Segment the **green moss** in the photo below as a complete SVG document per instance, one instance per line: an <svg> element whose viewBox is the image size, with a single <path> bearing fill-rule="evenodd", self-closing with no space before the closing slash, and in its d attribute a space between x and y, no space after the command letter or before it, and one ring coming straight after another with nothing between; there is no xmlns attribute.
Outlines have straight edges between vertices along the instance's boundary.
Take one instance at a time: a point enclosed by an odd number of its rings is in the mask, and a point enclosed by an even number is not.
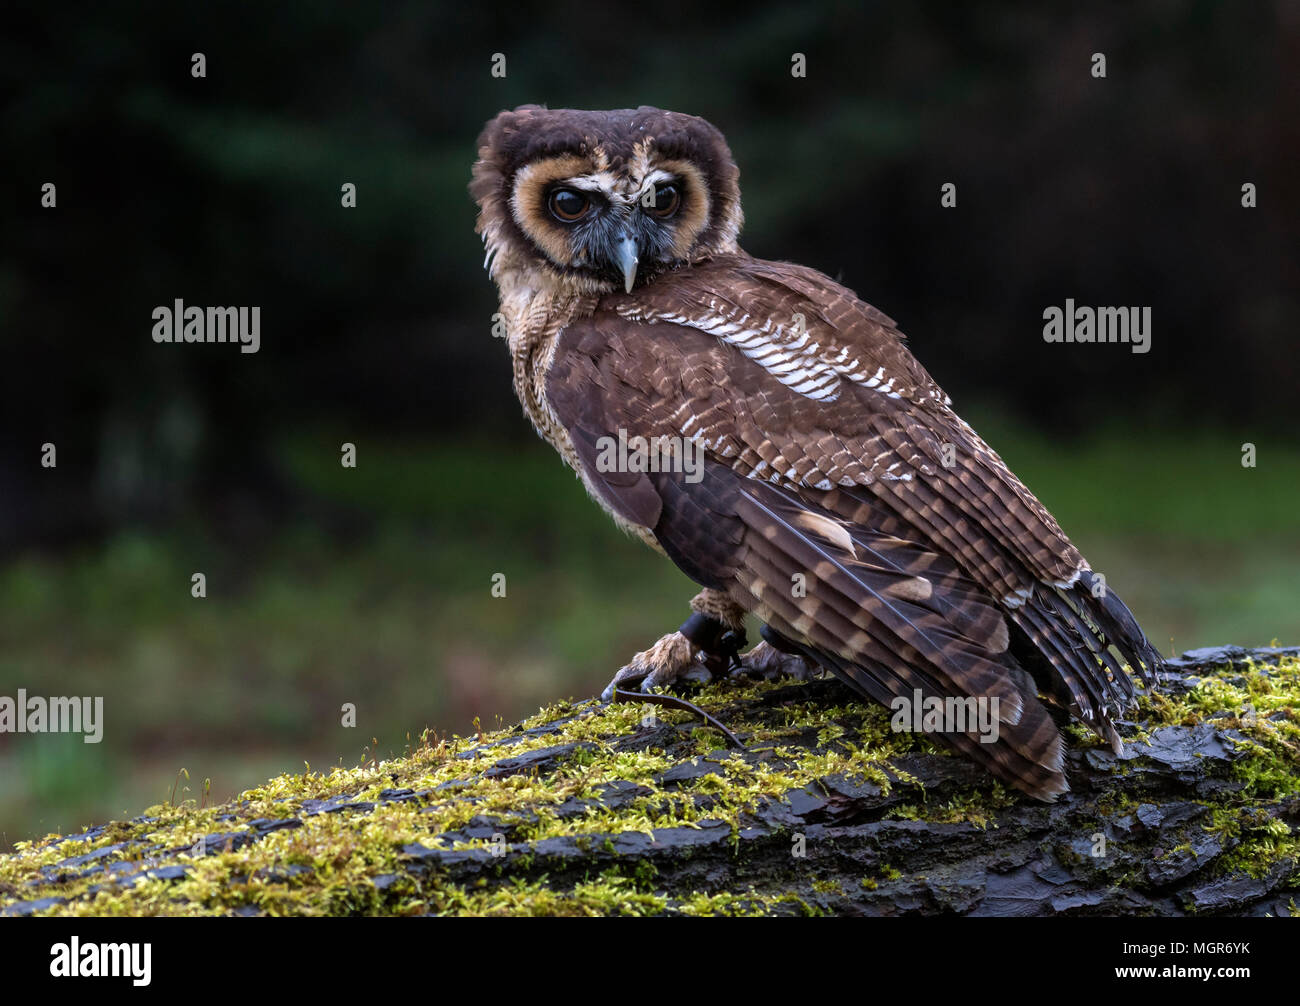
<svg viewBox="0 0 1300 1006"><path fill-rule="evenodd" d="M693 697L746 739L745 752L720 750L721 738L680 711L660 711L660 720L688 740L672 757L659 746L632 750L624 741L641 730L642 706L556 703L514 727L466 738L426 736L403 758L275 777L223 806L158 805L133 821L115 822L80 837L37 839L0 858L0 905L54 897L67 899L41 913L56 915L208 915L253 910L272 915L397 914L684 915L823 914L821 900L845 896L838 883L809 876L799 891L779 877L671 898L658 887L658 869L646 858L619 855L614 836L720 824L731 829L730 855L739 854L744 823L773 801L838 776L875 784L885 796L906 785L906 799L887 810L885 819L997 828L999 813L1024 798L991 780L930 795L893 762L900 754L948 754L922 737L891 732L886 711L858 704L764 703L758 700L783 684L725 682L706 687ZM1300 841L1258 808L1300 792L1300 661L1289 660L1274 668L1239 667L1206 677L1188 695L1143 697L1144 736L1165 725L1212 721L1232 736L1237 758L1219 769L1229 782L1199 823L1231 846L1215 869L1259 877L1300 856ZM544 872L554 865L537 845L552 839L570 840L601 858L594 872L556 886ZM412 845L487 857L477 880L451 880L439 869L411 869ZM184 865L185 877L115 884L104 871L80 875L87 867L57 863L119 845L97 863L113 872L150 865ZM504 759L576 744L543 772L483 773ZM693 753L712 769L666 786L659 776ZM1108 818L1133 814L1139 803L1121 792L1108 792L1095 805ZM909 877L897 865L883 864L859 882L864 893ZM494 822L513 853L508 868L492 860L501 838L473 831L475 820ZM311 814L308 802L341 797L374 809ZM239 847L191 850L205 836L234 834ZM614 782L639 787L629 800L601 800L603 788ZM260 833L253 821L296 819L301 825ZM400 789L415 791L407 800L382 795Z"/></svg>
<svg viewBox="0 0 1300 1006"><path fill-rule="evenodd" d="M1238 793L1210 807L1210 821L1204 827L1232 849L1217 862L1215 871L1222 875L1243 873L1256 878L1265 877L1280 865L1300 862L1300 842L1283 822L1262 813L1258 801L1275 802L1300 793L1300 716L1300 660L1290 658L1265 667L1250 662L1203 678L1184 696L1148 695L1143 701L1141 710L1148 718L1147 733L1163 724L1193 725L1211 717L1218 728L1231 731L1235 757L1228 775L1240 787Z"/></svg>
<svg viewBox="0 0 1300 1006"><path fill-rule="evenodd" d="M1242 783L1245 797L1280 799L1300 792L1300 779L1295 771L1300 749L1300 660L1289 658L1267 667L1248 663L1204 678L1186 695L1145 694L1138 707L1148 723L1143 737L1162 725L1194 725L1212 716L1217 727L1231 730L1241 735L1235 742L1237 757L1233 764L1232 776Z"/></svg>
<svg viewBox="0 0 1300 1006"><path fill-rule="evenodd" d="M640 860L629 877L604 874L561 897L540 884L516 880L488 891L472 891L411 876L380 891L374 879L404 872L403 847L462 829L478 816L518 820L511 843L535 843L555 837L598 837L612 851L607 835L694 826L706 818L737 826L740 815L753 810L762 799L807 785L828 774L846 772L890 784L882 767L893 748L886 735L870 748L848 745L824 753L773 746L777 761L752 765L736 753L718 758L719 773L687 781L669 793L653 781L674 763L660 751L615 751L611 743L638 730L640 706L557 703L511 729L466 738L426 739L406 759L276 777L222 807L159 805L148 809L143 820L116 822L90 840L48 838L19 845L16 854L0 859L0 889L6 902L51 897L70 899L46 914L219 914L251 905L270 914L402 914L431 911L465 914L656 914L666 910L665 900L652 894L655 866ZM179 881L146 880L117 888L102 876L42 875L40 869L118 842L134 844L104 862L117 869L148 854L191 847L206 835L244 832L243 822L300 816L304 801L348 796L352 802L377 802L385 789L402 787L422 792L457 783L454 799L381 803L370 813L302 816L302 826L275 831L236 850L174 856L189 872ZM499 759L575 742L585 744L548 775L521 774L490 778L476 773ZM553 810L570 798L592 799L609 780L624 780L644 787L648 794L616 809L592 802L581 815L560 817ZM826 717L845 714L847 709L781 708L776 729L760 723L755 742L778 740L785 724L794 729L827 728L838 738L845 731L826 724ZM677 908L686 913L729 912L775 903L759 895L703 896ZM771 685L718 685L704 691L698 701L715 706L755 696ZM701 729L696 736L700 753L715 751L719 736ZM490 841L479 838L454 843L452 849L489 849ZM288 881L264 879L289 866L306 868ZM568 716L555 733L526 734ZM664 721L690 725L689 715L669 712Z"/></svg>

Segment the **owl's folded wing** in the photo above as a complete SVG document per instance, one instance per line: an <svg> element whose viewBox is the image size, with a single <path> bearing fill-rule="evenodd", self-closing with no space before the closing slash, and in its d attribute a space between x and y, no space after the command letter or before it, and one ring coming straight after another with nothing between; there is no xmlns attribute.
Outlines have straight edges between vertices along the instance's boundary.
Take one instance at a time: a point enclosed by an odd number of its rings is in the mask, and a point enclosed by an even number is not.
<svg viewBox="0 0 1300 1006"><path fill-rule="evenodd" d="M992 695L1003 680L1008 708L1024 708L1025 682L1011 674L1006 615L1014 627L1011 643L1032 641L1025 664L1048 692L1115 741L1109 718L1133 698L1133 686L1107 647L1113 642L1137 670L1159 661L1126 609L1109 591L1093 598L1093 574L1050 515L995 454L951 409L947 397L911 355L890 320L815 270L730 255L666 276L629 296L606 297L593 317L562 332L547 380L547 399L573 441L589 483L619 515L650 530L679 565L699 582L749 595L799 639L850 665L908 667L939 694ZM707 461L701 482L654 473L608 471L598 447L621 436L682 438L702 448ZM801 572L816 582L804 598L788 599L790 577ZM891 691L907 680L879 681L875 690Z"/></svg>

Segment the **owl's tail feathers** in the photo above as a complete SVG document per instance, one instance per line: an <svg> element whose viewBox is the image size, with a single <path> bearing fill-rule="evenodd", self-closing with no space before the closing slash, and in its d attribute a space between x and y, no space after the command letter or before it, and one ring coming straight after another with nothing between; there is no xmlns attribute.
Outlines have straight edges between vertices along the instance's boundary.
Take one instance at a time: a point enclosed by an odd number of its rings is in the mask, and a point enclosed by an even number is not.
<svg viewBox="0 0 1300 1006"><path fill-rule="evenodd" d="M1088 569L1082 569L1074 588L1076 595L1082 595L1092 617L1106 640L1118 650L1133 671L1139 675L1145 683L1152 686L1158 683L1158 676L1164 665L1164 660L1155 646L1151 644L1133 615L1118 595L1096 574Z"/></svg>
<svg viewBox="0 0 1300 1006"><path fill-rule="evenodd" d="M1163 661L1125 605L1099 575L1085 568L1068 588L1038 582L1029 592L1023 603L1007 612L1013 625L1011 653L1034 677L1041 691L1100 734L1117 754L1123 749L1115 723L1135 706L1139 693L1123 662L1150 687L1156 684Z"/></svg>
<svg viewBox="0 0 1300 1006"><path fill-rule="evenodd" d="M1014 725L987 713L974 713L968 697L955 699L951 694L943 695L923 685L919 690L922 709L918 715L912 706L917 689L909 697L896 679L898 666L884 667L868 661L851 662L819 650L803 648L806 655L828 667L855 690L868 694L892 710L891 727L910 733L919 725L923 733L931 734L967 756L1007 784L1035 798L1051 803L1070 789L1065 772L1065 743L1054 720L1035 694L1036 687L1027 673L1017 670L1012 673L1021 691L1021 715ZM949 716L955 707L960 718L962 709L981 718L982 730L967 722L968 729L930 729L927 714ZM954 726L950 719L944 726Z"/></svg>

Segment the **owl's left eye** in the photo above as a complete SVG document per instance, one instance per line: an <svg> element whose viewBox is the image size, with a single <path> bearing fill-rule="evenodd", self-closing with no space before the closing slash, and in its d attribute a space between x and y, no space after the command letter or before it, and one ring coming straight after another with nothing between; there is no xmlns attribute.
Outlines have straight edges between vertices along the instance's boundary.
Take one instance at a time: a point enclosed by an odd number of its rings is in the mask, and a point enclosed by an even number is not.
<svg viewBox="0 0 1300 1006"><path fill-rule="evenodd" d="M573 189L561 188L551 193L548 201L550 212L559 220L566 223L574 222L585 216L591 208L591 201L586 195Z"/></svg>
<svg viewBox="0 0 1300 1006"><path fill-rule="evenodd" d="M647 207L648 211L658 218L667 218L673 215L676 211L680 202L680 195L678 186L673 183L661 183L654 188L654 205Z"/></svg>

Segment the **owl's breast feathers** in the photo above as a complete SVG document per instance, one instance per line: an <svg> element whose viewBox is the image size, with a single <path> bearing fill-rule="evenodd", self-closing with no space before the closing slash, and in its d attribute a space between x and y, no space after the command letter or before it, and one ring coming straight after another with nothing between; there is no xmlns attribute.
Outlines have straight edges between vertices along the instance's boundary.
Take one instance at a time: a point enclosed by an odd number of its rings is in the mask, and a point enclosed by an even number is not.
<svg viewBox="0 0 1300 1006"><path fill-rule="evenodd" d="M554 428L544 432L618 521L661 547L693 580L726 593L866 694L887 704L897 696L998 698L999 738L988 744L971 732L944 732L946 739L1024 790L1048 798L1066 789L1061 736L1036 693L1042 691L1119 746L1112 719L1134 700L1134 686L1108 647L1114 645L1135 670L1151 674L1160 660L1123 604L1094 574L1045 508L952 410L948 398L911 355L890 319L817 271L737 254L669 273L629 295L610 295L572 315L532 349L526 381L538 398L524 407ZM609 444L635 438L703 449L699 471L645 471L607 464Z"/></svg>

